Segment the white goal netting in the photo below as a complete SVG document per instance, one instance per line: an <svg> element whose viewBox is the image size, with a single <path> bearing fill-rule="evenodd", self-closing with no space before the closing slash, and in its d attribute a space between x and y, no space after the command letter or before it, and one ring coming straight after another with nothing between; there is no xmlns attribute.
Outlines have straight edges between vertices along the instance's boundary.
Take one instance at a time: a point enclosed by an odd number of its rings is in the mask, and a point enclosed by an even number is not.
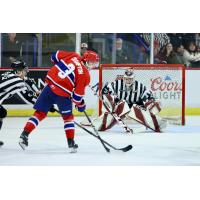
<svg viewBox="0 0 200 200"><path fill-rule="evenodd" d="M146 65L138 64L140 65L132 64L102 64L99 73L99 89L101 90L103 86L107 82L111 82L122 78L125 70L130 68L134 70L136 76L135 79L141 82L150 90L151 90L155 98L161 100L162 110L159 115L167 119L170 123L177 124L185 124L185 111L184 113L185 105L185 70L184 66L178 65L158 65L144 64ZM102 108L101 103L100 102L100 113Z"/></svg>

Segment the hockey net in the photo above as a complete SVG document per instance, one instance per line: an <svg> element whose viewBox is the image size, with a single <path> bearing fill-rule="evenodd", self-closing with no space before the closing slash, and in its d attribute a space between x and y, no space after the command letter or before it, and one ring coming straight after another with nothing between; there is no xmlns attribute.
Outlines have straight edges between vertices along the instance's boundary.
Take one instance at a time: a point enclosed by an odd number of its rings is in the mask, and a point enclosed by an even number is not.
<svg viewBox="0 0 200 200"><path fill-rule="evenodd" d="M99 75L99 92L102 88L107 82L111 82L117 79L122 79L124 73L126 69L133 69L136 75L135 79L139 81L145 85L147 89L151 90L155 98L160 100L161 102L162 109L159 115L164 118L167 119L170 124L185 125L185 67L181 65L163 64L160 65L156 64L102 64L100 68ZM102 111L102 103L103 102L99 101L99 115Z"/></svg>

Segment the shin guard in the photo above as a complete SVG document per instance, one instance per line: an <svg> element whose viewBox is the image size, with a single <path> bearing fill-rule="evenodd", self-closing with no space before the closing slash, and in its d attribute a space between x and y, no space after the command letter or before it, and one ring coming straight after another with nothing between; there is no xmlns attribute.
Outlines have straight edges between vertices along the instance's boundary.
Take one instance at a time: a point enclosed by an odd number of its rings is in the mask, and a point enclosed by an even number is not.
<svg viewBox="0 0 200 200"><path fill-rule="evenodd" d="M75 134L74 118L74 116L72 115L64 115L66 116L62 116L62 117L64 121L64 128L67 140L68 139L73 139Z"/></svg>
<svg viewBox="0 0 200 200"><path fill-rule="evenodd" d="M24 131L28 132L29 133L30 133L38 126L39 122L43 120L47 115L47 114L46 112L36 111L35 111L34 115L31 117L29 119L24 128Z"/></svg>

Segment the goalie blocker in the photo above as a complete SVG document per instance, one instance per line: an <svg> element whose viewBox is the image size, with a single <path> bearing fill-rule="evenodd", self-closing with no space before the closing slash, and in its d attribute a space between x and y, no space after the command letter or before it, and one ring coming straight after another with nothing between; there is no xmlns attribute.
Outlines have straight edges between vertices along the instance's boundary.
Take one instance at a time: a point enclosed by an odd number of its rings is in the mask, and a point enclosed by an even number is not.
<svg viewBox="0 0 200 200"><path fill-rule="evenodd" d="M162 132L163 129L166 128L167 123L168 122L157 115L161 110L160 106L160 102L155 101L151 100L147 101L144 105L145 107L138 106L137 104L133 104L133 105L130 109L129 107L125 100L122 100L117 103L115 103L114 98L110 94L106 94L105 96L104 94L104 100L106 104L110 109L111 111L115 113L122 119L126 117L135 121L139 123L156 132ZM94 124L99 131L105 131L113 127L117 122L109 112L105 112L98 118L94 120Z"/></svg>

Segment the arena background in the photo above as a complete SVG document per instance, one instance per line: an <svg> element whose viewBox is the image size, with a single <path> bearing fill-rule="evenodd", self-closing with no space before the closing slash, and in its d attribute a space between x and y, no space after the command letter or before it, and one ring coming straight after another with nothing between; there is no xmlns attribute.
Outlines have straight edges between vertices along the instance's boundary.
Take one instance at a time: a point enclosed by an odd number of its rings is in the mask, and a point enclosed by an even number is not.
<svg viewBox="0 0 200 200"><path fill-rule="evenodd" d="M185 110L186 116L189 115L200 115L200 107L199 105L200 93L196 92L197 91L193 88L197 88L200 83L200 70L196 69L190 69L186 70L186 83L185 90L186 88L185 95L186 106ZM8 110L8 116L30 116L33 112L32 105L22 104L20 100L15 98L12 98L7 100L3 103ZM37 85L40 89L43 88L44 84L44 78L48 70L48 68L33 68L35 69L30 69L29 76L35 80L37 84ZM94 110L99 108L97 106L98 100L97 96L93 95L93 93L90 88L87 88L86 93L85 99L87 103L87 113L92 114ZM93 86L97 84L99 79L99 71L98 69L95 69L91 70L91 85ZM74 109L74 114L77 115L82 115L82 114L78 112ZM2 73L8 70L9 69L0 69L0 73ZM53 113L55 114L49 113L49 116L56 116L59 114Z"/></svg>
<svg viewBox="0 0 200 200"><path fill-rule="evenodd" d="M196 43L198 54L200 51L200 33L176 33L176 35L169 33L15 33L0 33L0 74L9 69L10 66L8 60L9 56L15 56L17 52L30 68L29 76L35 79L39 88L44 87L44 78L48 69L52 64L50 58L52 53L58 50L76 51L77 53L81 53L83 43L87 43L87 49L95 51L100 55L100 64L121 63L148 64L157 64L156 56L169 42L173 43L175 50L175 46L179 47L181 41L185 48L187 48L187 44L192 41ZM196 66L189 65L185 65L186 70L185 101L185 111L186 115L200 115L200 106L198 100L200 98L200 94L196 90L200 82L199 78L200 72L200 63L198 62ZM11 98L3 103L8 110L8 116L28 116L32 114L33 110L31 105L25 105L21 104L19 99ZM96 96L94 96L90 89L87 89L85 98L87 103L87 112L90 114L96 109L98 100ZM95 69L91 71L91 86L98 84L99 76L99 69ZM14 49L10 48L7 48L9 43L9 38L14 39L15 43ZM117 49L121 39L122 45L122 54L117 55ZM81 115L75 110L74 110L74 115ZM54 113L49 115L58 115Z"/></svg>

